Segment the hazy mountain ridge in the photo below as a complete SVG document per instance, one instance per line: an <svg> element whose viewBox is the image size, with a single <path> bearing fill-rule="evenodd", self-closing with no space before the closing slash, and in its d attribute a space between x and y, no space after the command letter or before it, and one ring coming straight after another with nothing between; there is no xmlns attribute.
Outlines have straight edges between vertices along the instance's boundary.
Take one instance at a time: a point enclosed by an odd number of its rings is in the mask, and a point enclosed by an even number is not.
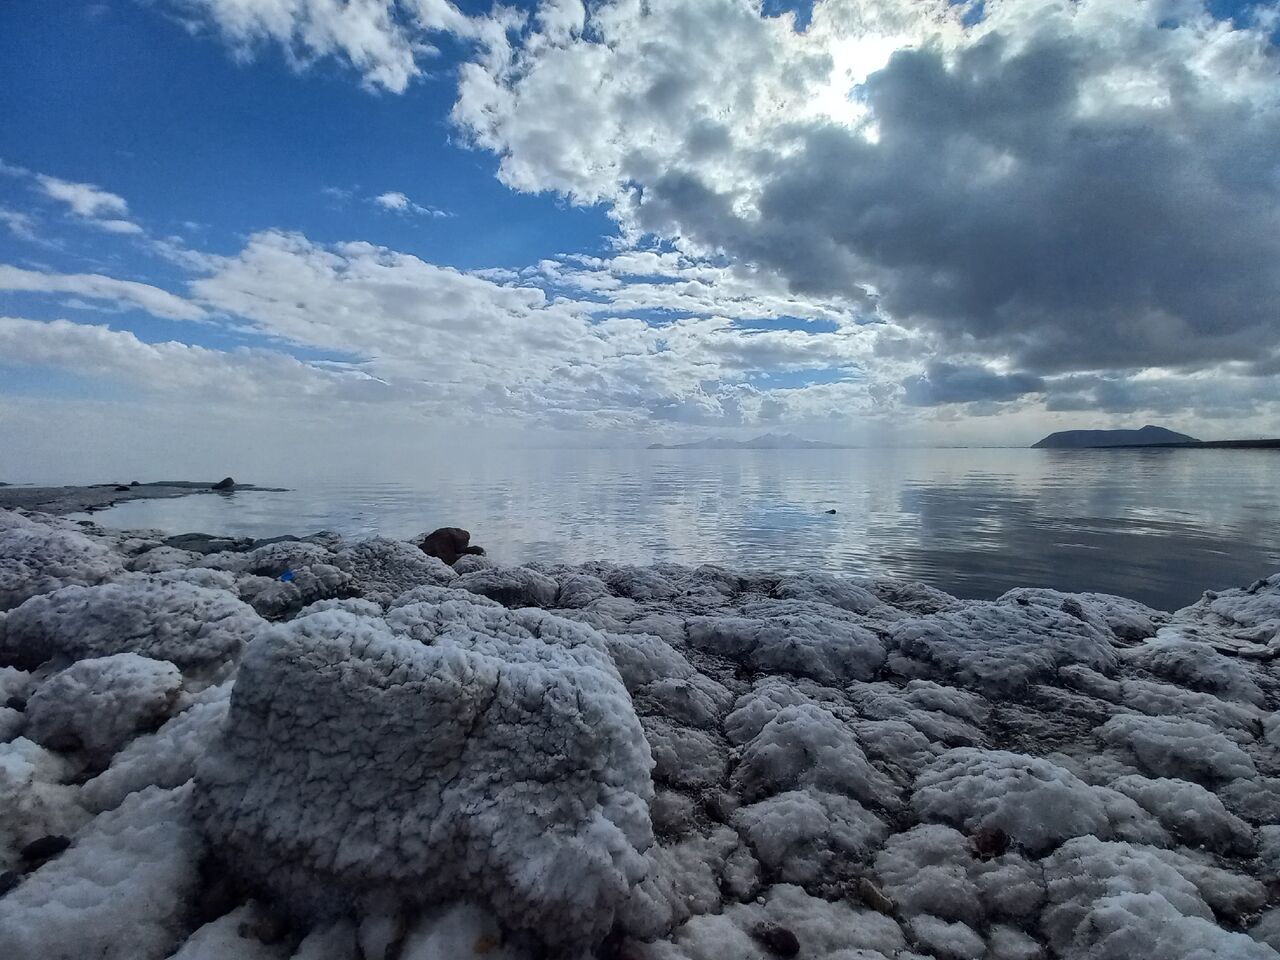
<svg viewBox="0 0 1280 960"><path fill-rule="evenodd" d="M711 437L700 440L672 444L654 443L649 445L648 449L823 449L848 449L845 445L805 439L791 434L779 434L767 433L748 440L736 440L720 437Z"/></svg>

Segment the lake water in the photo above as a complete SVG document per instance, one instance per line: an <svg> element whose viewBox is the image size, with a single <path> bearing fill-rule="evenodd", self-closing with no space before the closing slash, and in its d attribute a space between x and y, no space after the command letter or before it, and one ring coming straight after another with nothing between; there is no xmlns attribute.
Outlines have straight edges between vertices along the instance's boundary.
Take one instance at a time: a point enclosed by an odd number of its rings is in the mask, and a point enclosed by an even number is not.
<svg viewBox="0 0 1280 960"><path fill-rule="evenodd" d="M1019 584L1117 593L1169 610L1193 602L1204 589L1242 585L1280 570L1280 451L1060 451L978 449L964 450L740 451L611 451L547 450L494 453L405 479L293 479L291 493L242 493L130 502L93 516L108 526L269 536L332 529L345 534L408 537L441 525L464 526L499 561L611 559L622 562L714 562L736 567L886 574L920 579L965 598L991 598Z"/></svg>

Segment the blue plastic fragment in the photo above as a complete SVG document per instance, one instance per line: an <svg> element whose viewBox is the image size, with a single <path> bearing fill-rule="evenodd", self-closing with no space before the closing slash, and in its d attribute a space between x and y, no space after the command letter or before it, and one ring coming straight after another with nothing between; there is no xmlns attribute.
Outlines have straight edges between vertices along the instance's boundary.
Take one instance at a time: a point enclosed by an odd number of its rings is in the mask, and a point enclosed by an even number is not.
<svg viewBox="0 0 1280 960"><path fill-rule="evenodd" d="M280 575L279 580L285 582L292 582L296 576L292 570L287 570Z"/></svg>

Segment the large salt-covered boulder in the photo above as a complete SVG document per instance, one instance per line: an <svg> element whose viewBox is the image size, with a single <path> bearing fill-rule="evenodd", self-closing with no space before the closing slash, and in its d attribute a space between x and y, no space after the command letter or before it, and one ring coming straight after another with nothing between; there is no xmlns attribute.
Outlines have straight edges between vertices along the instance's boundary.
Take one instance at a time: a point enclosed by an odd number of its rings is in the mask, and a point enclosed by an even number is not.
<svg viewBox="0 0 1280 960"><path fill-rule="evenodd" d="M209 838L229 869L305 916L345 915L353 903L418 904L465 898L486 901L508 926L529 931L554 947L575 949L595 943L608 932L616 909L648 871L652 759L625 689L596 631L534 611L511 612L453 602L411 605L394 611L394 623L329 610L270 628L244 655L223 733L197 770L198 812Z"/></svg>
<svg viewBox="0 0 1280 960"><path fill-rule="evenodd" d="M140 731L159 725L174 708L182 685L182 675L172 663L155 660L130 653L80 660L40 685L26 704L27 721L25 735L38 743L57 750L83 750L94 764L104 766L111 756Z"/></svg>
<svg viewBox="0 0 1280 960"><path fill-rule="evenodd" d="M189 583L139 579L90 587L72 586L30 599L7 615L0 636L0 663L32 668L52 659L77 660L128 652L171 662L184 669L214 666L234 658L243 646L265 623L250 607L223 591L203 588Z"/></svg>
<svg viewBox="0 0 1280 960"><path fill-rule="evenodd" d="M933 677L977 688L988 695L1003 696L1022 694L1030 684L1055 681L1058 669L1076 663L1103 673L1111 673L1117 660L1108 635L1086 622L1060 610L1035 604L972 602L957 610L904 621L895 626L890 641L889 667L909 676Z"/></svg>
<svg viewBox="0 0 1280 960"><path fill-rule="evenodd" d="M0 511L3 522L0 526L0 611L9 610L31 597L52 592L68 585L93 585L108 581L124 573L123 558L100 543L78 532L55 525L33 522L15 513Z"/></svg>

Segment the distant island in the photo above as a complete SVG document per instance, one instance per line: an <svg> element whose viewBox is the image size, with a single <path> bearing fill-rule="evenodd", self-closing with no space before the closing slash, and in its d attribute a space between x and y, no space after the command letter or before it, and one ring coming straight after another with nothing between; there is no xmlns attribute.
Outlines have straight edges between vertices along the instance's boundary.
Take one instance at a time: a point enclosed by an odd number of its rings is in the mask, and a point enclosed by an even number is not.
<svg viewBox="0 0 1280 960"><path fill-rule="evenodd" d="M779 434L768 433L748 440L737 440L719 437L713 437L700 440L673 444L651 443L647 449L659 450L696 449L721 450L728 449L763 450L819 449L850 449L844 445L806 439L790 434Z"/></svg>
<svg viewBox="0 0 1280 960"><path fill-rule="evenodd" d="M1091 448L1125 446L1142 446L1172 444L1195 444L1200 442L1197 438L1152 425L1147 425L1139 429L1087 430L1072 430L1055 432L1033 444L1033 448L1047 449L1058 448Z"/></svg>
<svg viewBox="0 0 1280 960"><path fill-rule="evenodd" d="M1225 440L1205 441L1161 427L1146 425L1140 429L1092 430L1072 430L1053 433L1032 445L1032 449L1078 449L1164 447L1185 447L1223 449L1280 449L1280 439Z"/></svg>

